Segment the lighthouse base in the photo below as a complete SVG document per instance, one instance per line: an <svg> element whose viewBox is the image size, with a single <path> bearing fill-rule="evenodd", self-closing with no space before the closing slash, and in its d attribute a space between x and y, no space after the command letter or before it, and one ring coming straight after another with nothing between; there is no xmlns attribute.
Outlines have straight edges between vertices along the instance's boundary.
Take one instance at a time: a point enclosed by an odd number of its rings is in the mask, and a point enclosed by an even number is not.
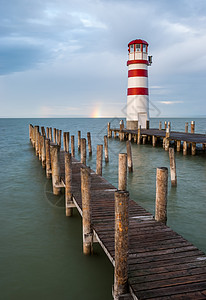
<svg viewBox="0 0 206 300"><path fill-rule="evenodd" d="M130 130L137 130L138 128L138 121L127 121L126 124L126 128Z"/></svg>

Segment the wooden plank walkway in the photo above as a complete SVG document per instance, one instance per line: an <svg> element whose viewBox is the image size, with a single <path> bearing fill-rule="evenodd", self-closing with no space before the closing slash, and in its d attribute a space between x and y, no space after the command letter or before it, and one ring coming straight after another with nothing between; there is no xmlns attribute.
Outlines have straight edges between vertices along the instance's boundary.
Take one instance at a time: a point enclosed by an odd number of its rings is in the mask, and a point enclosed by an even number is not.
<svg viewBox="0 0 206 300"><path fill-rule="evenodd" d="M154 220L152 215L131 199L129 201L129 244L128 263L130 296L121 297L120 299L162 299L188 299L186 300L206 299L206 255L178 234L168 227ZM102 247L113 265L115 257L114 248L114 223L115 219L114 214L114 192L116 188L102 177L98 175L92 170L90 170L91 179L92 224L95 237ZM85 166L74 158L72 160L72 190L75 204L81 215L82 214L81 189L80 168ZM64 151L60 152L61 179L65 183L64 166Z"/></svg>
<svg viewBox="0 0 206 300"><path fill-rule="evenodd" d="M176 140L185 141L188 143L206 144L206 136L205 134L189 133L173 131L171 131L169 136L168 139L172 141L178 141ZM153 136L160 137L164 138L166 136L166 132L165 130L153 129L141 129L141 135ZM123 129L122 132L126 133L124 134L129 134L129 133L137 135L138 133L138 131L137 130L133 130ZM119 133L121 129L117 128L109 129L113 132Z"/></svg>

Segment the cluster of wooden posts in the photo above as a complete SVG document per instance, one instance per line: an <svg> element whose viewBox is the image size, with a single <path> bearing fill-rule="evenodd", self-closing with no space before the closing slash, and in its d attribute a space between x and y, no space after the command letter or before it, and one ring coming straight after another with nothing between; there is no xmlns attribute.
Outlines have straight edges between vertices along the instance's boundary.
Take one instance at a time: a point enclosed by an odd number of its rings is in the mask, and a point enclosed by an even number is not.
<svg viewBox="0 0 206 300"><path fill-rule="evenodd" d="M170 145L172 142L177 152L183 151L183 155L187 155L189 153L189 149L191 149L191 154L196 156L196 142L190 142L186 140L182 140L176 133L172 138L171 133L171 122L164 121L164 129L162 126L162 121L159 122L159 129L158 127L159 132L157 133L151 130L151 133L149 130L149 120L147 124L147 128L148 132L146 133L142 130L140 126L136 132L131 132L124 127L124 122L121 120L119 129L111 129L109 122L107 128L108 134L108 138L112 138L112 132L114 132L114 138L116 138L118 133L120 141L128 140L133 141L138 144L142 144L151 143L154 147L158 144L162 144L165 151L169 151ZM193 134L195 133L195 121L191 121L191 129L190 133ZM189 126L187 121L185 124L185 133L189 135ZM164 137L158 134L162 131L166 133ZM202 142L202 149L205 150L206 144ZM177 139L174 137L177 136Z"/></svg>
<svg viewBox="0 0 206 300"><path fill-rule="evenodd" d="M60 177L60 154L62 131L58 129L54 128L52 137L52 128L47 128L41 127L41 133L38 126L34 126L29 124L29 132L30 140L35 150L36 154L42 162L42 167L45 168L47 178L52 177L53 194L58 196L61 188L65 188L65 202L66 216L72 216L72 209L76 207L75 198L72 188L72 159L75 155L74 136L71 136L71 154L69 151L69 132L63 132L63 152L65 168L65 178L63 182ZM127 153L119 153L118 183L118 189L114 192L115 206L115 261L114 282L113 293L114 299L119 299L120 295L127 293L128 289L128 276L127 265L129 244L128 243L128 234L129 222L128 213L129 193L127 190L127 169L131 172L133 169L132 163L131 142L127 140ZM91 213L91 172L90 168L86 166L86 139L81 137L81 132L78 130L78 150L81 151L81 162L83 165L81 168L81 183L83 238L83 253L87 255L93 253L93 244L95 241L92 228ZM155 219L165 224L167 219L167 201L168 179L168 168L157 168L156 177L156 200ZM102 176L103 145L97 145L96 175ZM109 162L108 149L108 143L107 136L104 136L105 158L105 162ZM87 133L89 155L92 155L91 134ZM171 170L175 170L175 163L173 159ZM174 186L176 183L176 176L172 175ZM170 150L174 158L174 150L172 147Z"/></svg>

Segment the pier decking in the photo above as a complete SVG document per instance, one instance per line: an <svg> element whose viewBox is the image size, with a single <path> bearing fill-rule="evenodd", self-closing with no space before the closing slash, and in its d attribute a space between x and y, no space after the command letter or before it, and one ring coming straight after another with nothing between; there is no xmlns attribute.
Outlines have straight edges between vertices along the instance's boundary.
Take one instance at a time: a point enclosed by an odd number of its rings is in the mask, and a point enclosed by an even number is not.
<svg viewBox="0 0 206 300"><path fill-rule="evenodd" d="M165 225L159 222L155 221L152 215L130 198L129 201L129 240L128 263L128 276L129 294L118 297L121 299L185 299L189 300L206 299L206 255L181 236ZM101 176L96 174L93 170L88 169L91 177L91 209L92 227L94 235L94 241L99 242L111 262L115 267L115 215L114 194L117 189L105 179ZM81 176L80 169L86 166L73 157L72 160L72 186L73 202L82 216ZM60 186L65 187L65 152L61 150L59 155L60 163Z"/></svg>

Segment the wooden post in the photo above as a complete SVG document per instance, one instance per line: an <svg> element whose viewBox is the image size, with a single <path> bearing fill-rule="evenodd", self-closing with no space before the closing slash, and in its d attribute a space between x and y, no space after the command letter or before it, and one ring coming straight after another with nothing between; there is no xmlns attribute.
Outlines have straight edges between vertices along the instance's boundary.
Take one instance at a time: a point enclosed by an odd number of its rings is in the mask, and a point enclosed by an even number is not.
<svg viewBox="0 0 206 300"><path fill-rule="evenodd" d="M155 220L163 223L166 224L167 220L167 200L168 180L168 169L163 167L161 168L157 168L156 177L156 201L155 216Z"/></svg>
<svg viewBox="0 0 206 300"><path fill-rule="evenodd" d="M188 133L188 122L185 122L185 133Z"/></svg>
<svg viewBox="0 0 206 300"><path fill-rule="evenodd" d="M164 128L166 131L167 127L167 121L165 121L164 124Z"/></svg>
<svg viewBox="0 0 206 300"><path fill-rule="evenodd" d="M114 138L116 138L117 134L116 129L114 132Z"/></svg>
<svg viewBox="0 0 206 300"><path fill-rule="evenodd" d="M142 144L145 145L146 143L147 135L142 135L142 139L143 137L142 141L143 139Z"/></svg>
<svg viewBox="0 0 206 300"><path fill-rule="evenodd" d="M141 144L141 124L138 129L138 135L137 140L137 144Z"/></svg>
<svg viewBox="0 0 206 300"><path fill-rule="evenodd" d="M159 125L159 130L162 130L162 122L160 120Z"/></svg>
<svg viewBox="0 0 206 300"><path fill-rule="evenodd" d="M66 153L66 132L63 132L63 149Z"/></svg>
<svg viewBox="0 0 206 300"><path fill-rule="evenodd" d="M35 126L35 146L36 156L38 156L39 141L39 126Z"/></svg>
<svg viewBox="0 0 206 300"><path fill-rule="evenodd" d="M101 177L102 175L102 163L103 149L103 145L97 145L97 149L96 162L96 174L100 175Z"/></svg>
<svg viewBox="0 0 206 300"><path fill-rule="evenodd" d="M168 125L169 133L171 130L171 123L172 122L168 121Z"/></svg>
<svg viewBox="0 0 206 300"><path fill-rule="evenodd" d="M69 139L70 133L68 132L66 132L66 150L64 151L69 152Z"/></svg>
<svg viewBox="0 0 206 300"><path fill-rule="evenodd" d="M47 138L45 141L46 155L46 177L49 178L51 177L51 163L50 148L50 139Z"/></svg>
<svg viewBox="0 0 206 300"><path fill-rule="evenodd" d="M146 122L146 129L149 129L150 127L150 121L148 119Z"/></svg>
<svg viewBox="0 0 206 300"><path fill-rule="evenodd" d="M45 136L46 135L42 136L42 148L41 155L42 163L42 167L45 168L46 166L46 154L45 139L46 139Z"/></svg>
<svg viewBox="0 0 206 300"><path fill-rule="evenodd" d="M86 140L87 139L83 138L81 140L81 164L82 162L85 166L86 164Z"/></svg>
<svg viewBox="0 0 206 300"><path fill-rule="evenodd" d="M108 140L106 134L104 137L104 146L105 160L106 163L109 162L108 147Z"/></svg>
<svg viewBox="0 0 206 300"><path fill-rule="evenodd" d="M52 143L52 127L50 127L49 130L49 136L48 137Z"/></svg>
<svg viewBox="0 0 206 300"><path fill-rule="evenodd" d="M174 148L169 148L169 153L170 165L170 169L171 185L173 186L177 186L177 181L176 166L175 157Z"/></svg>
<svg viewBox="0 0 206 300"><path fill-rule="evenodd" d="M190 144L192 145L191 149L191 153L193 156L196 155L196 144L197 143L193 142Z"/></svg>
<svg viewBox="0 0 206 300"><path fill-rule="evenodd" d="M179 140L177 140L177 152L180 152L181 148L181 141Z"/></svg>
<svg viewBox="0 0 206 300"><path fill-rule="evenodd" d="M138 142L137 141L137 134L134 134L134 143Z"/></svg>
<svg viewBox="0 0 206 300"><path fill-rule="evenodd" d="M132 139L132 134L130 132L128 136L128 141L131 141Z"/></svg>
<svg viewBox="0 0 206 300"><path fill-rule="evenodd" d="M42 140L41 139L42 137L40 132L38 132L38 152L39 160L41 160L41 150Z"/></svg>
<svg viewBox="0 0 206 300"><path fill-rule="evenodd" d="M119 156L119 161L118 178L118 190L122 190L126 191L127 187L127 154L123 153L120 153Z"/></svg>
<svg viewBox="0 0 206 300"><path fill-rule="evenodd" d="M73 211L72 207L74 206L72 192L72 158L70 153L69 152L65 152L65 202L66 212L66 216L72 216L73 212Z"/></svg>
<svg viewBox="0 0 206 300"><path fill-rule="evenodd" d="M107 134L108 138L111 138L111 132L110 127L110 123L108 121L107 128Z"/></svg>
<svg viewBox="0 0 206 300"><path fill-rule="evenodd" d="M59 129L57 129L56 132L56 142L58 146L59 144Z"/></svg>
<svg viewBox="0 0 206 300"><path fill-rule="evenodd" d="M90 132L87 132L88 148L88 150L90 157L92 154L92 149L91 140L91 136Z"/></svg>
<svg viewBox="0 0 206 300"><path fill-rule="evenodd" d="M56 186L60 183L60 160L59 162L60 146L58 145L50 145L51 157L52 175L53 193L55 195L59 195L60 193L60 188Z"/></svg>
<svg viewBox="0 0 206 300"><path fill-rule="evenodd" d="M46 135L45 130L45 129L42 125L41 129L41 133L43 137L44 136Z"/></svg>
<svg viewBox="0 0 206 300"><path fill-rule="evenodd" d="M75 146L74 139L74 135L72 135L71 138L71 153L72 157L75 157Z"/></svg>
<svg viewBox="0 0 206 300"><path fill-rule="evenodd" d="M195 121L191 121L191 133L195 133Z"/></svg>
<svg viewBox="0 0 206 300"><path fill-rule="evenodd" d="M156 145L156 138L153 134L152 139L152 144L154 148Z"/></svg>
<svg viewBox="0 0 206 300"><path fill-rule="evenodd" d="M80 153L81 149L81 131L78 131L78 150Z"/></svg>
<svg viewBox="0 0 206 300"><path fill-rule="evenodd" d="M125 191L116 191L115 194L115 258L114 281L114 285L113 296L115 300L118 300L121 295L128 293L128 255L129 249L128 234L129 220L128 216L129 206L129 192Z"/></svg>
<svg viewBox="0 0 206 300"><path fill-rule="evenodd" d="M183 143L183 155L187 155L187 142L185 140Z"/></svg>
<svg viewBox="0 0 206 300"><path fill-rule="evenodd" d="M56 128L53 128L53 141L56 145Z"/></svg>
<svg viewBox="0 0 206 300"><path fill-rule="evenodd" d="M83 235L83 253L86 255L90 255L93 251L92 247L93 237L91 223L91 177L89 172L87 168L81 168L81 185L82 205L82 215Z"/></svg>
<svg viewBox="0 0 206 300"><path fill-rule="evenodd" d="M61 140L62 130L59 130L58 128L57 133L57 143L60 147L61 149Z"/></svg>
<svg viewBox="0 0 206 300"><path fill-rule="evenodd" d="M131 142L129 141L127 141L127 158L128 170L129 172L133 172L133 164L132 157Z"/></svg>
<svg viewBox="0 0 206 300"><path fill-rule="evenodd" d="M46 127L46 138L49 138L49 127Z"/></svg>

